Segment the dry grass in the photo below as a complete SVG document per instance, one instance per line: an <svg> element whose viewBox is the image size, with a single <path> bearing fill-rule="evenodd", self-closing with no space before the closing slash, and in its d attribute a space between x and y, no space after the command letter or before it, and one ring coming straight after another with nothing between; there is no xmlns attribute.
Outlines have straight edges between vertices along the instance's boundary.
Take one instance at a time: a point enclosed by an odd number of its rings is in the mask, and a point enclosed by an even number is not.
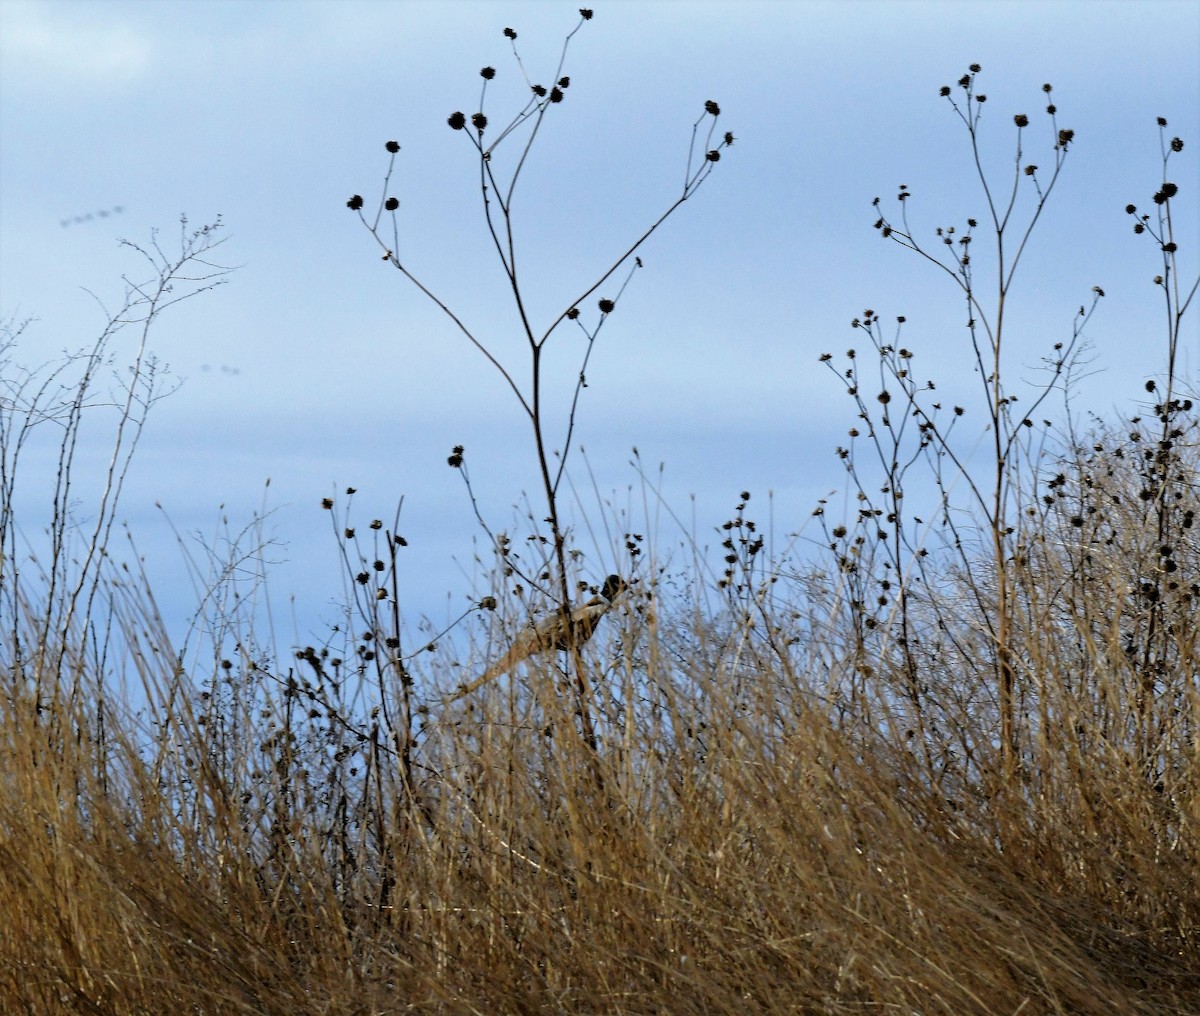
<svg viewBox="0 0 1200 1016"><path fill-rule="evenodd" d="M942 658L937 728L921 751L884 679L866 694L837 659L835 633L810 614L805 641L782 655L754 628L658 604L654 624L644 608L625 613L618 651L594 656L601 749L592 756L557 690L550 660L445 712L433 704L415 746L409 786L380 724L347 730L304 687L265 680L266 667L220 669L207 681L178 673L148 610L125 625L151 710L138 721L108 695L98 716L98 675L82 660L61 674L56 696L37 707L27 693L38 675L7 670L0 728L6 775L0 785L0 1010L17 1013L517 1013L1196 1013L1200 1004L1196 654L1181 659L1174 733L1157 745L1170 767L1152 781L1137 760L1138 728L1115 646L1103 642L1090 672L1079 671L1081 623L1025 630L1021 657L1046 668L1027 689L1024 769L1018 786L999 784L994 721L962 660ZM1111 618L1116 605L1098 600L1119 586L1097 580L1075 587L1074 614ZM1065 583L1045 563L1022 573L1027 603ZM457 670L420 677L452 688Z"/></svg>

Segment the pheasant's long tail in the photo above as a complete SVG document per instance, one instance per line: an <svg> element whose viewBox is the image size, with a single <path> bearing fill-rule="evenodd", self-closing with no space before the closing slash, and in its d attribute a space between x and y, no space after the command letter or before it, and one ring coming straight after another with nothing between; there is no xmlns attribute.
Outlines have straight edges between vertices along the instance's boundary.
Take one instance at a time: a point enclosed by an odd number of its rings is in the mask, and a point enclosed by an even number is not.
<svg viewBox="0 0 1200 1016"><path fill-rule="evenodd" d="M470 694L499 677L505 674L536 651L539 646L538 640L528 639L516 644L502 657L491 665L482 675L467 685L460 687L448 700L451 704Z"/></svg>
<svg viewBox="0 0 1200 1016"><path fill-rule="evenodd" d="M616 576L611 576L605 585L606 590L612 588L613 592L594 597L567 616L562 610L543 621L536 629L517 641L504 656L490 666L479 678L457 690L448 700L452 704L509 671L531 655L556 649L564 649L573 644L577 646L590 638L598 624L612 605L612 597L619 592Z"/></svg>

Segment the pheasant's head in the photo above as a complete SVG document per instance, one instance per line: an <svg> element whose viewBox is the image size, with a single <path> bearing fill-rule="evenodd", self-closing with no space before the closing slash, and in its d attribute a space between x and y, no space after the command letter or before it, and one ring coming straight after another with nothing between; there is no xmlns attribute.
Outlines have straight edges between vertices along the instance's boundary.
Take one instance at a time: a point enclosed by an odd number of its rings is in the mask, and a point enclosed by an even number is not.
<svg viewBox="0 0 1200 1016"><path fill-rule="evenodd" d="M615 574L611 574L606 579L601 590L601 596L610 603L614 601L624 590L628 588L628 583L619 576Z"/></svg>

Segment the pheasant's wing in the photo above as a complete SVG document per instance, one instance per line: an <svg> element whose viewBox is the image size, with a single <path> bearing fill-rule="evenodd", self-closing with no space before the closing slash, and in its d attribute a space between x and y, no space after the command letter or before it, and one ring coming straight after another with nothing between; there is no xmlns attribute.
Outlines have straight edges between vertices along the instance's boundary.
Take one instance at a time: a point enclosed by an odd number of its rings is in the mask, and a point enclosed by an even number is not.
<svg viewBox="0 0 1200 1016"><path fill-rule="evenodd" d="M610 609L612 604L608 599L597 596L576 609L572 614L571 632L574 643L579 646L590 640L600 622Z"/></svg>

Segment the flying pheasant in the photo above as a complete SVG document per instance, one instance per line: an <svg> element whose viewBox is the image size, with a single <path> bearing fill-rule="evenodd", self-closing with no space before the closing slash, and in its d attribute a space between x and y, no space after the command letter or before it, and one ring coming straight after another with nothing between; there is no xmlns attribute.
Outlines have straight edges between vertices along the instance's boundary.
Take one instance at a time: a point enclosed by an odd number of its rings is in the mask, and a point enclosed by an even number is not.
<svg viewBox="0 0 1200 1016"><path fill-rule="evenodd" d="M612 606L616 599L627 587L627 582L614 574L607 577L599 594L572 610L561 608L538 623L517 639L507 653L493 664L476 680L458 690L449 701L454 702L509 671L518 664L532 655L554 651L566 651L584 644L592 637L599 623Z"/></svg>

